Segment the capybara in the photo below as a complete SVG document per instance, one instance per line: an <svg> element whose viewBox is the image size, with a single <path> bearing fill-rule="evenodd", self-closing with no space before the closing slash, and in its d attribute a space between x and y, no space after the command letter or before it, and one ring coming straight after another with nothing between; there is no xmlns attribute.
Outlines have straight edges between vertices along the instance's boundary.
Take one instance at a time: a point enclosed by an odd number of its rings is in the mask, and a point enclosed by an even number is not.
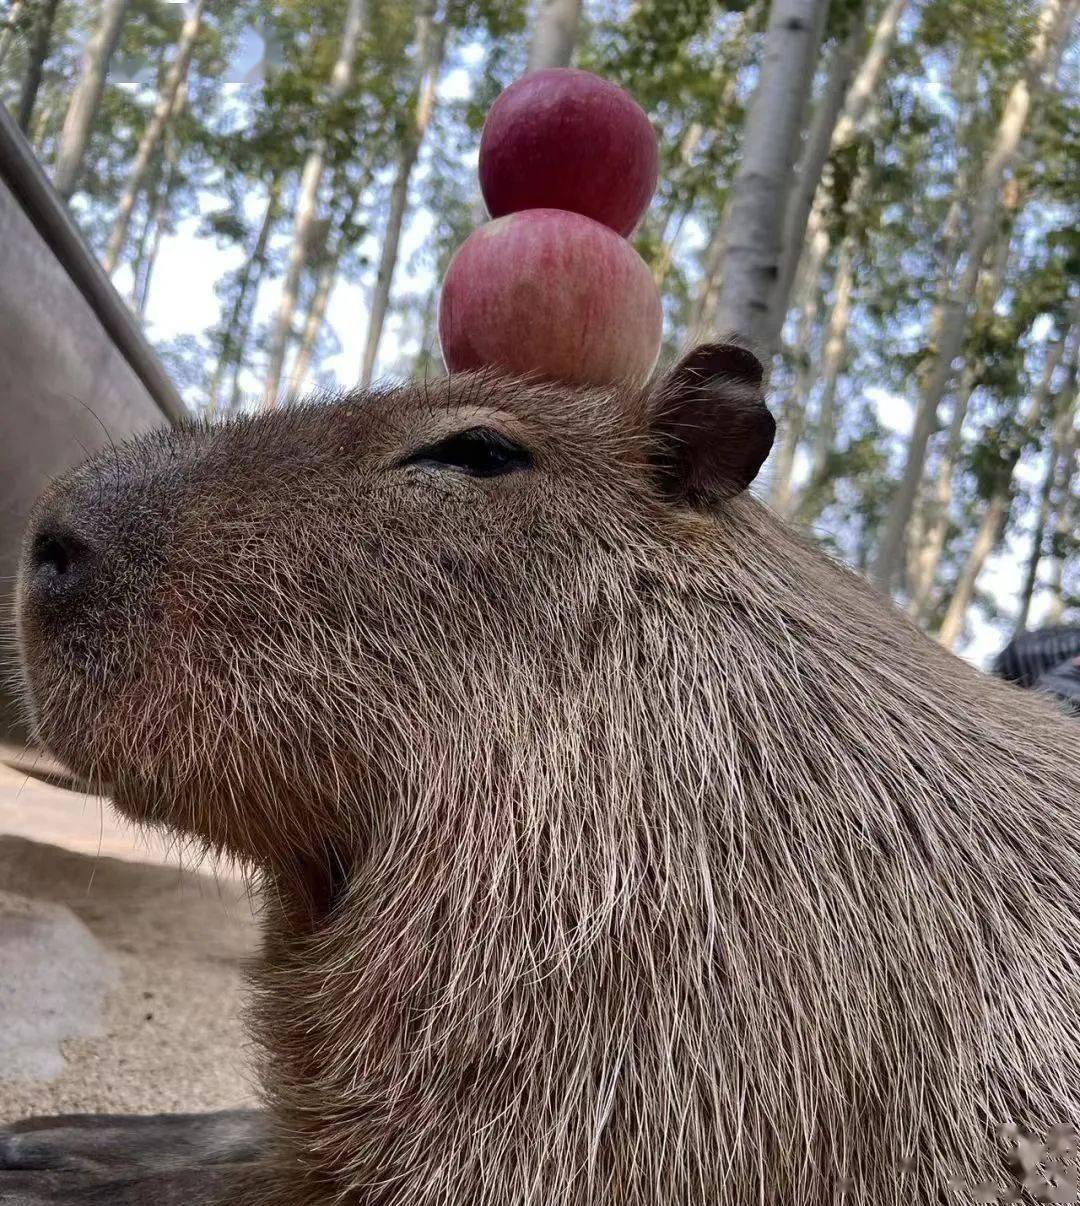
<svg viewBox="0 0 1080 1206"><path fill-rule="evenodd" d="M1075 722L948 654L746 492L773 442L759 362L736 343L700 347L645 391L577 390L477 374L343 396L213 427L193 425L110 450L46 491L28 533L17 606L28 710L42 742L134 818L238 858L258 872L266 933L252 991L267 1118L121 1120L36 1122L4 1133L0 1201L305 1206L902 1206L986 1200L1069 1200L1070 1144L1080 1117L1080 763Z"/></svg>

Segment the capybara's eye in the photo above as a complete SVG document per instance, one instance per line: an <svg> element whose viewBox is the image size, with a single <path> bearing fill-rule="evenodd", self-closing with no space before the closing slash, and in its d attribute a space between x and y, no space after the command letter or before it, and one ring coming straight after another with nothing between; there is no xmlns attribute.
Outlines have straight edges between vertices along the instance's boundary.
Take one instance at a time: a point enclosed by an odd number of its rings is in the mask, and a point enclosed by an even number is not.
<svg viewBox="0 0 1080 1206"><path fill-rule="evenodd" d="M455 433L433 444L422 447L403 459L402 465L419 465L439 469L445 469L478 477L493 477L527 469L532 466L532 457L528 450L494 429L483 427L476 427Z"/></svg>

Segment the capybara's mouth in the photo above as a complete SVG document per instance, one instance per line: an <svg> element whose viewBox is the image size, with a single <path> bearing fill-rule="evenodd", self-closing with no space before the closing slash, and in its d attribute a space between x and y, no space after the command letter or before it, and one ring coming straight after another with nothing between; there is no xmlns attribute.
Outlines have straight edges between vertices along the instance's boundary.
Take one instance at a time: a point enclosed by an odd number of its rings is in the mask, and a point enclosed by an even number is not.
<svg viewBox="0 0 1080 1206"><path fill-rule="evenodd" d="M92 755L92 744L80 740L81 726L73 716L72 683L59 669L49 673L40 668L38 651L29 654L24 644L23 668L23 711L32 742L44 755L62 765L70 779L98 795L101 780L98 766Z"/></svg>
<svg viewBox="0 0 1080 1206"><path fill-rule="evenodd" d="M61 765L76 789L97 795L112 796L116 779L127 769L123 742L109 737L110 720L115 710L108 692L88 685L77 671L41 641L23 641L24 712L33 743Z"/></svg>

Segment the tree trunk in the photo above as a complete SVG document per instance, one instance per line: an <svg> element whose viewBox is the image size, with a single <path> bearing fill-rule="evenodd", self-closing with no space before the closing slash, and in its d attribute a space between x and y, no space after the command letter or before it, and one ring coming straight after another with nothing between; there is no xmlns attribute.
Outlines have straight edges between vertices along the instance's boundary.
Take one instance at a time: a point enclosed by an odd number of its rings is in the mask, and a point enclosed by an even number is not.
<svg viewBox="0 0 1080 1206"><path fill-rule="evenodd" d="M436 289L430 289L427 293L422 314L420 335L417 352L412 365L412 376L426 380L445 375L445 368L439 353L437 333L438 298Z"/></svg>
<svg viewBox="0 0 1080 1206"><path fill-rule="evenodd" d="M136 308L142 274L149 250L161 200L164 192L165 169L160 157L152 166L149 177L142 223L134 239L133 252L131 259L132 284L129 294L129 303L132 309Z"/></svg>
<svg viewBox="0 0 1080 1206"><path fill-rule="evenodd" d="M777 340L788 311L792 283L805 240L811 209L829 158L834 132L842 111L865 33L867 12L865 2L852 16L852 27L844 41L834 48L822 93L816 105L796 169L795 180L785 214L781 265L775 300L777 311L772 318Z"/></svg>
<svg viewBox="0 0 1080 1206"><path fill-rule="evenodd" d="M936 267L935 318L939 318L956 272L962 250L962 236L969 205L970 181L972 170L972 159L976 152L968 143L971 127L977 124L975 118L968 116L964 127L958 133L956 151L957 163L950 202L935 251ZM953 72L952 90L958 111L963 114L972 114L977 93L979 61L975 54L965 50L960 55ZM932 344L937 333L935 329L930 340Z"/></svg>
<svg viewBox="0 0 1080 1206"><path fill-rule="evenodd" d="M171 171L165 185L159 191L153 214L152 239L149 249L144 258L139 275L135 280L132 301L135 311L141 319L145 318L151 282L168 220L169 204L175 181L175 171Z"/></svg>
<svg viewBox="0 0 1080 1206"><path fill-rule="evenodd" d="M724 225L723 221L715 232L706 252L702 268L702 278L693 317L689 327L689 343L694 344L716 337L719 330L717 323L717 310L722 283L722 270L725 258Z"/></svg>
<svg viewBox="0 0 1080 1206"><path fill-rule="evenodd" d="M276 174L269 184L267 203L252 252L243 266L235 297L219 343L214 373L208 392L208 407L211 414L217 413L220 405L220 393L227 367L239 363L246 340L241 341L240 334L247 311L249 294L258 287L265 264L269 240L278 215L282 186L282 175Z"/></svg>
<svg viewBox="0 0 1080 1206"><path fill-rule="evenodd" d="M968 210L970 163L973 153L963 142L965 131L957 136L957 162L949 206L935 250L936 271L935 304L930 327L929 346L935 346L939 337L945 299L951 290L962 250L961 239ZM928 499L923 506L914 508L907 539L908 551L905 563L912 585L907 612L914 618L925 618L948 525L947 513L942 512L940 524L936 522L935 499ZM934 486L944 497L951 498L953 461L959 454L963 426L970 398L969 374L966 370L959 391L960 408L954 406L949 435L951 457ZM953 90L959 112L968 113L972 108L976 93L979 63L974 53L964 52L959 56L954 71ZM932 545L940 537L941 547L935 551Z"/></svg>
<svg viewBox="0 0 1080 1206"><path fill-rule="evenodd" d="M268 260L267 252L270 235L277 220L282 182L281 177L275 177L271 183L269 200L252 259L245 269L241 282L241 291L235 306L231 329L230 356L223 362L222 377L226 368L231 368L232 382L227 412L231 415L239 412L243 400L240 388L240 375L245 364L253 330L255 309ZM213 397L214 412L220 407L220 385L217 385Z"/></svg>
<svg viewBox="0 0 1080 1206"><path fill-rule="evenodd" d="M186 82L191 61L200 32L206 0L196 0L183 25L174 58L167 72L150 120L140 140L135 159L122 196L103 259L103 266L109 274L115 271L125 244L134 208L145 185L155 153L176 110Z"/></svg>
<svg viewBox="0 0 1080 1206"><path fill-rule="evenodd" d="M135 243L135 251L131 259L132 284L129 299L131 307L141 316L145 310L145 300L154 263L160 248L162 230L175 184L178 157L177 140L171 128L165 135L163 153L156 158L149 175L144 220ZM178 98L174 116L182 110L186 103L187 89L184 85Z"/></svg>
<svg viewBox="0 0 1080 1206"><path fill-rule="evenodd" d="M1051 565L1047 584L1050 600L1045 622L1050 625L1062 623L1065 613L1065 572L1069 542L1075 538L1075 521L1077 506L1074 484L1077 465L1077 432L1074 424L1076 403L1074 383L1073 395L1066 410L1070 417L1061 463L1062 469L1057 514L1051 541Z"/></svg>
<svg viewBox="0 0 1080 1206"><path fill-rule="evenodd" d="M869 112L884 75L884 69L896 39L899 22L909 0L889 0L876 23L871 42L849 87L848 82L863 40L866 13L862 13L844 46L839 50L814 121L785 220L784 250L776 292L776 310L773 316L774 341L779 338L797 279L816 281L828 254L828 238L825 232L827 214L832 205L832 182L825 171L829 158L852 142Z"/></svg>
<svg viewBox="0 0 1080 1206"><path fill-rule="evenodd" d="M56 94L54 93L46 96L44 103L38 107L29 136L29 140L40 160L44 156L44 150L57 108Z"/></svg>
<svg viewBox="0 0 1080 1206"><path fill-rule="evenodd" d="M326 147L320 139L313 146L304 165L294 221L293 237L282 294L271 339L263 403L265 409L276 407L303 272L313 244L319 206L319 197L325 166ZM328 93L328 103L333 104L341 100L352 83L359 43L366 30L368 15L366 0L349 0L341 42Z"/></svg>
<svg viewBox="0 0 1080 1206"><path fill-rule="evenodd" d="M765 0L752 0L739 17L737 26L725 43L717 76L725 81L718 108L721 113L729 110L737 99L738 79L752 35L758 23ZM723 258L724 245L721 236L721 231L718 227L706 253L702 276L688 327L688 338L691 343L709 338L714 320L720 282L719 273ZM692 192L685 200L677 231L669 246L665 239L661 257L667 264L656 279L659 288L668 273L679 232L692 211L695 196ZM686 166L704 129L696 122L683 137L694 137L694 144L681 156ZM663 224L665 231L670 224L670 213Z"/></svg>
<svg viewBox="0 0 1080 1206"><path fill-rule="evenodd" d="M109 64L117 46L130 0L103 0L100 20L85 49L80 76L72 95L65 118L54 163L53 186L65 200L69 199L78 185L93 124L104 90Z"/></svg>
<svg viewBox="0 0 1080 1206"><path fill-rule="evenodd" d="M807 400L812 390L815 375L814 344L821 291L815 288L806 299L800 312L797 342L792 352L795 368L795 378L792 390L781 412L770 492L770 505L780 514L786 516L790 514L793 497L793 480L795 461L805 434L807 414Z"/></svg>
<svg viewBox="0 0 1080 1206"><path fill-rule="evenodd" d="M803 489L799 507L801 522L813 522L820 510L808 505L823 485L836 428L834 409L837 384L846 354L847 327L850 317L850 298L854 283L854 262L856 243L853 227L870 185L870 172L864 168L858 175L845 208L850 232L842 247L834 280L834 303L826 333L822 402L810 479ZM793 468L807 425L809 399L816 379L816 369L810 348L821 296L819 277L817 273L801 292L799 310L800 315L798 341L792 353L796 366L795 387L785 409L786 418L774 480L773 503L782 514L790 514L793 508Z"/></svg>
<svg viewBox="0 0 1080 1206"><path fill-rule="evenodd" d="M739 75L753 31L756 28L765 0L753 0L738 16L736 25L724 42L714 75L718 86L723 85L717 110L722 113L730 109L736 101ZM697 192L691 188L685 196L679 198L677 188L672 190L670 202L660 222L661 252L653 275L658 287L662 288L672 263L676 244L687 219L691 216ZM699 122L693 122L687 128L680 142L678 179L689 171L692 159L706 130ZM704 281L699 293L693 322L696 327L702 326L702 315L698 312L711 283L713 304L718 281Z"/></svg>
<svg viewBox="0 0 1080 1206"><path fill-rule="evenodd" d="M659 227L660 251L653 269L653 275L657 288L661 289L673 262L674 250L693 204L694 198L692 189L687 197L679 198L673 189L670 203L661 217ZM704 134L704 127L696 121L687 126L679 145L679 163L674 175L677 179L685 176L693 156Z"/></svg>
<svg viewBox="0 0 1080 1206"><path fill-rule="evenodd" d="M162 179L158 181L150 213L150 227L152 231L152 240L149 250L142 257L142 262L133 273L134 279L132 301L136 312L141 319L145 316L151 280L171 212L171 205L179 170L179 149L177 137L173 134L166 138ZM185 103L187 91L185 86L178 104L181 109Z"/></svg>
<svg viewBox="0 0 1080 1206"><path fill-rule="evenodd" d="M1042 375L1021 423L1021 431L995 488L987 502L972 547L962 568L939 631L938 641L951 650L962 632L966 615L974 595L978 579L988 557L1002 538L1008 518L1012 495L1012 479L1026 440L1036 429L1050 400L1053 378L1065 348L1065 339L1057 341L1048 348Z"/></svg>
<svg viewBox="0 0 1080 1206"><path fill-rule="evenodd" d="M963 429L975 385L974 373L966 371L954 399L945 449L932 489L923 509L917 547L911 559L911 578L908 614L919 623L926 620L941 558L943 554L949 529L949 510L952 497L954 475L963 445Z"/></svg>
<svg viewBox="0 0 1080 1206"><path fill-rule="evenodd" d="M1051 495L1057 458L1056 444L1052 444L1048 451L1046 475L1042 484L1036 523L1032 536L1031 546L1025 569L1025 575L1019 598L1017 614L1014 622L1013 637L1017 636L1026 631L1037 580L1050 513Z"/></svg>
<svg viewBox="0 0 1080 1206"><path fill-rule="evenodd" d="M966 246L966 264L959 282L947 297L939 323L940 334L920 392L902 478L892 499L874 569L874 579L881 592L890 594L905 558L906 531L923 476L928 442L937 422L938 407L951 381L955 364L962 352L968 313L987 247L996 232L999 195L1006 173L1015 161L1034 95L1038 92L1057 37L1063 37L1068 24L1063 18L1063 8L1074 12L1078 0L1045 0L1037 33L1023 70L1008 94L991 151L984 164L975 194L972 227Z"/></svg>
<svg viewBox="0 0 1080 1206"><path fill-rule="evenodd" d="M289 379L287 398L290 403L296 399L306 378L322 326L336 279L338 255L326 259L319 269L316 279L316 285L313 293L300 342Z"/></svg>
<svg viewBox="0 0 1080 1206"><path fill-rule="evenodd" d="M1031 608L1038 580L1038 573L1043 554L1047 531L1051 516L1055 483L1057 479L1059 462L1063 450L1067 450L1073 417L1068 406L1063 404L1059 409L1053 428L1048 450L1044 475L1040 488L1036 521L1022 587L1019 596L1017 614L1014 623L1014 636L1023 633L1027 628Z"/></svg>
<svg viewBox="0 0 1080 1206"><path fill-rule="evenodd" d="M987 502L971 549L961 570L938 634L938 641L947 649L952 649L963 631L964 621L974 595L977 581L987 559L999 542L1003 534L1007 518L1008 494L996 492Z"/></svg>
<svg viewBox="0 0 1080 1206"><path fill-rule="evenodd" d="M369 164L361 179L348 189L345 209L337 225L337 232L332 246L328 247L319 268L300 343L290 376L287 394L290 401L296 398L307 375L337 277L341 258L346 249L348 235L372 176L374 164Z"/></svg>
<svg viewBox="0 0 1080 1206"><path fill-rule="evenodd" d="M529 54L527 70L531 71L544 68L566 67L570 65L578 39L582 5L582 0L538 0L538 9Z"/></svg>
<svg viewBox="0 0 1080 1206"><path fill-rule="evenodd" d="M660 249L653 270L653 278L658 290L663 291L663 287L673 264L675 248L681 236L685 224L691 213L693 197L679 211L677 215L670 211L662 218L663 224L660 229Z"/></svg>
<svg viewBox="0 0 1080 1206"><path fill-rule="evenodd" d="M772 346L771 318L780 263L785 214L816 61L829 0L773 0L759 80L748 112L741 165L733 185L731 199L722 228L724 255L716 324L720 331L734 331L765 351Z"/></svg>
<svg viewBox="0 0 1080 1206"><path fill-rule="evenodd" d="M809 477L798 510L800 522L808 524L815 522L824 508L825 492L830 476L830 456L834 447L838 425L836 395L847 352L847 338L855 279L855 236L849 233L841 246L834 284L834 298L827 328L821 368L822 380Z"/></svg>
<svg viewBox="0 0 1080 1206"><path fill-rule="evenodd" d="M876 23L871 43L846 96L843 111L833 133L832 152L850 143L874 101L897 36L899 24L908 0L889 0Z"/></svg>
<svg viewBox="0 0 1080 1206"><path fill-rule="evenodd" d="M977 379L976 365L967 365L954 399L945 449L925 506L926 520L919 546L911 558L910 594L908 613L917 621L925 619L949 527L949 514L955 470L963 445L963 428ZM1000 237L994 259L984 272L978 286L978 313L985 320L991 317L1004 284L1011 242L1011 225Z"/></svg>
<svg viewBox="0 0 1080 1206"><path fill-rule="evenodd" d="M281 380L289 345L293 332L293 320L299 297L303 272L310 257L318 216L318 204L320 188L325 165L324 150L320 147L319 152L310 154L305 164L301 178L294 222L294 235L271 341L263 405L266 410L278 405Z"/></svg>
<svg viewBox="0 0 1080 1206"><path fill-rule="evenodd" d="M819 290L819 281L831 249L827 217L833 203L833 182L830 174L825 173L817 189L801 240L792 235L787 245L796 249L797 257L785 261L780 287L785 299L784 306L802 312ZM871 106L882 78L884 65L895 39L898 24L904 5L893 0L879 18L871 44L845 100L845 106L837 123L829 149L830 156L851 142L861 128L872 128L874 123ZM781 328L786 314L779 314L778 318ZM952 242L959 239L958 224ZM967 95L966 90L957 89L957 95ZM957 209L957 224L961 215Z"/></svg>
<svg viewBox="0 0 1080 1206"><path fill-rule="evenodd" d="M370 386L387 312L407 204L410 179L433 114L436 88L448 32L446 22L435 23L433 0L425 0L417 16L417 44L419 48L420 69L413 126L405 139L390 197L388 217L372 301L366 342L362 360L360 380L363 387Z"/></svg>
<svg viewBox="0 0 1080 1206"><path fill-rule="evenodd" d="M9 6L6 18L0 31L0 65L1 67L13 43L21 14L24 7L24 0L13 0Z"/></svg>
<svg viewBox="0 0 1080 1206"><path fill-rule="evenodd" d="M35 23L16 116L17 123L24 134L29 134L33 112L43 76L44 66L51 49L52 36L59 0L43 0L42 6Z"/></svg>

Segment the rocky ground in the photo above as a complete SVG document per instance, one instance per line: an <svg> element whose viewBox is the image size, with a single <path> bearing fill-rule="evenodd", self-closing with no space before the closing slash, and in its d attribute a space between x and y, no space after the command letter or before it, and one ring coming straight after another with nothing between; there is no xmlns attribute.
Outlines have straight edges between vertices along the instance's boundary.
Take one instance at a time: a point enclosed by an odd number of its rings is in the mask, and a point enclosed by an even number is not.
<svg viewBox="0 0 1080 1206"><path fill-rule="evenodd" d="M254 1103L250 1047L242 1025L243 965L255 948L255 927L243 884L225 868L214 874L185 869L163 844L124 827L101 801L72 788L58 769L0 746L0 1124L34 1113L85 1111L156 1112L213 1109Z"/></svg>

